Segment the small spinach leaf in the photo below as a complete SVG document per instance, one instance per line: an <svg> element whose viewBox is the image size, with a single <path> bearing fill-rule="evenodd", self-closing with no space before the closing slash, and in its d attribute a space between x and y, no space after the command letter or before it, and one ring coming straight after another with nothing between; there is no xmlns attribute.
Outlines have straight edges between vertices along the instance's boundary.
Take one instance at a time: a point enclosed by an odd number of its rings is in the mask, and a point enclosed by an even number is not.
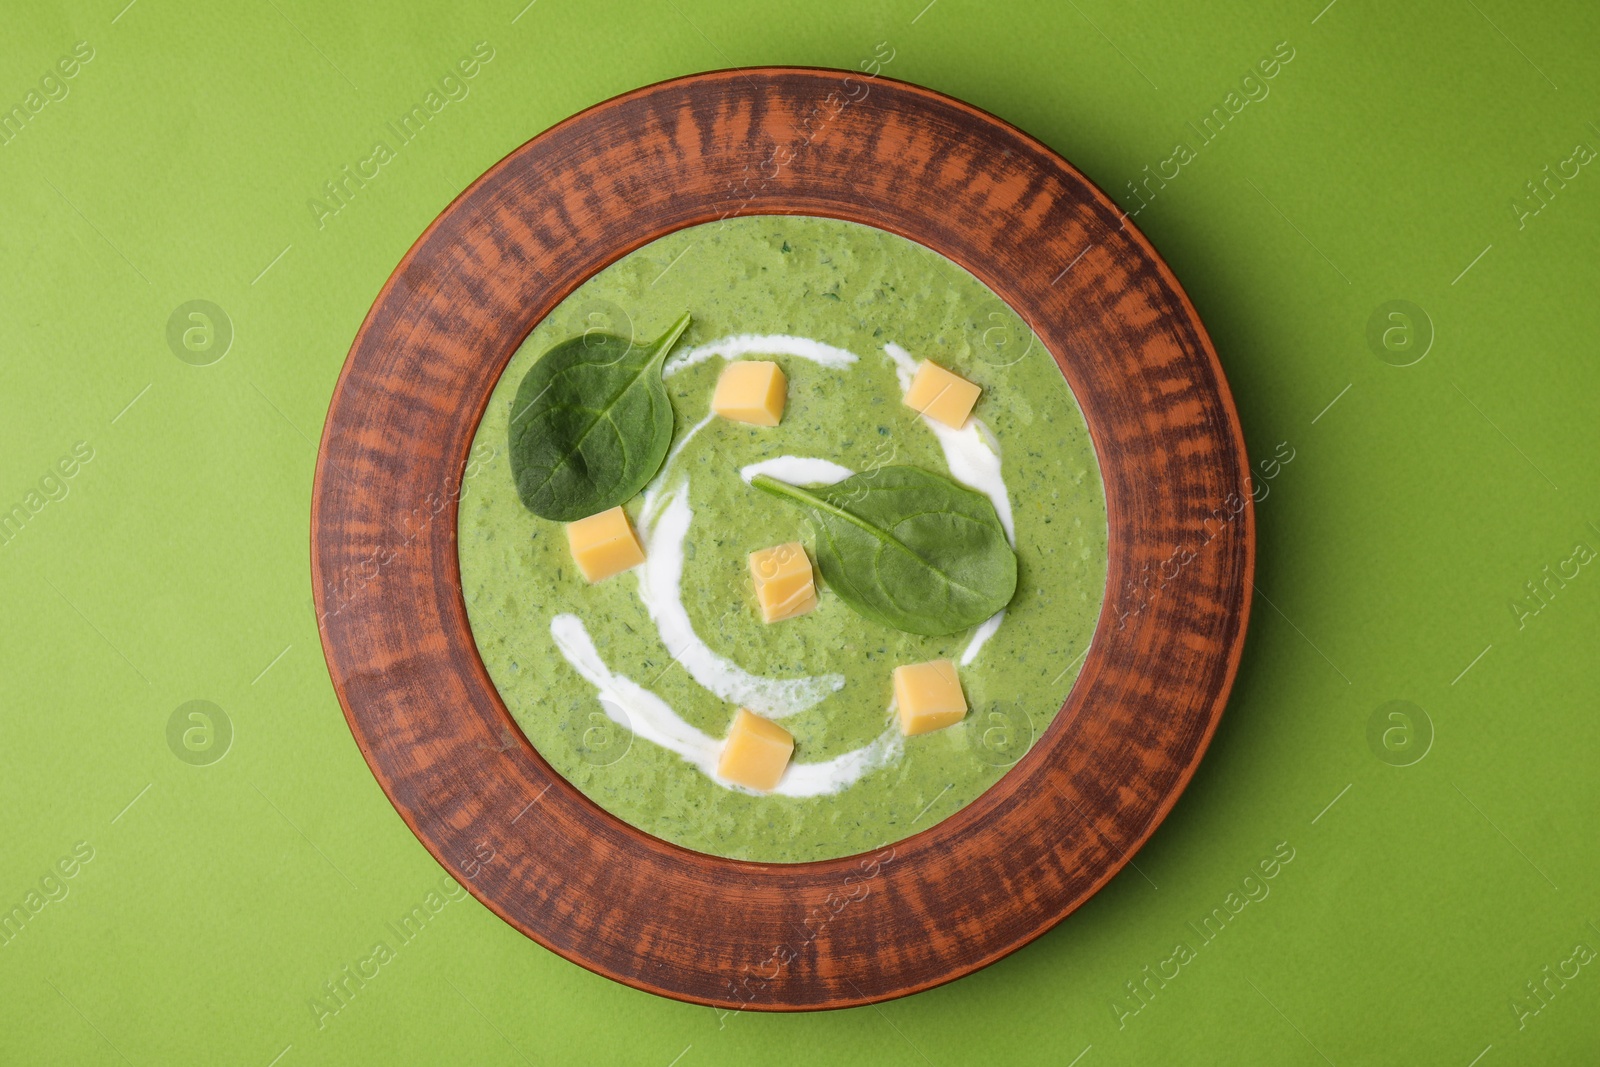
<svg viewBox="0 0 1600 1067"><path fill-rule="evenodd" d="M941 476L911 466L887 466L852 476L833 485L807 490L758 474L752 485L804 508L817 526L816 555L823 577L837 594L861 615L906 632L934 636L952 634L981 623L1006 606L1015 592L1018 564L990 499Z"/></svg>
<svg viewBox="0 0 1600 1067"><path fill-rule="evenodd" d="M556 344L532 366L518 388L509 427L509 458L514 481L523 504L537 516L558 521L575 521L619 505L636 495L659 470L671 443L674 421L672 408L660 371L665 357L691 321L686 313L653 343L642 345L609 333L589 331Z"/></svg>

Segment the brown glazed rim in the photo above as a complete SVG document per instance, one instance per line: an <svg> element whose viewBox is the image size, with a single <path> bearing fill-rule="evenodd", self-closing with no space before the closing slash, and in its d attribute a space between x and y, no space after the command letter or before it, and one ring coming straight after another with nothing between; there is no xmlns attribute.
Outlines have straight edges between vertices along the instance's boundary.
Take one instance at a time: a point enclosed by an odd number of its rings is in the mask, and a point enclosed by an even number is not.
<svg viewBox="0 0 1600 1067"><path fill-rule="evenodd" d="M332 398L320 448L312 506L312 568L320 632L334 686L360 750L397 811L442 865L496 914L539 944L601 975L662 996L732 1009L793 1011L861 1005L924 990L990 964L1049 930L1114 876L1172 808L1209 744L1237 669L1248 619L1255 537L1245 442L1221 368L1197 314L1167 266L1110 199L1046 146L983 111L933 91L879 77L807 67L709 72L645 87L585 110L513 151L453 201L400 261L359 331ZM1030 323L1075 390L1098 453L1110 522L1107 596L1078 679L1061 711L1023 759L977 800L923 832L866 855L799 864L760 864L707 856L661 841L610 816L554 772L516 727L477 654L461 593L455 509L473 435L499 375L534 325L588 277L643 244L686 226L749 214L813 214L873 225L926 245L975 274Z"/></svg>

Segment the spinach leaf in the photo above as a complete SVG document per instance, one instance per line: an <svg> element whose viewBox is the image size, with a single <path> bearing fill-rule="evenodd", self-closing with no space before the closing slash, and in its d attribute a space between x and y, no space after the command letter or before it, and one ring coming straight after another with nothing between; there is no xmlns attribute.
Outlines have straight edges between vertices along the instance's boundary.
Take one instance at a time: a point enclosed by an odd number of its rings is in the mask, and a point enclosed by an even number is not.
<svg viewBox="0 0 1600 1067"><path fill-rule="evenodd" d="M821 572L830 587L860 615L906 632L932 636L952 634L983 622L1011 602L1017 582L1017 562L990 499L949 479L911 466L888 466L851 476L833 485L807 490L758 474L752 485L806 509L817 528L815 552Z"/></svg>
<svg viewBox="0 0 1600 1067"><path fill-rule="evenodd" d="M636 495L659 470L671 443L674 415L660 372L665 357L691 321L686 313L653 343L645 345L608 333L589 331L556 344L532 366L518 388L509 427L509 461L522 504L539 517L560 521L575 521L619 505Z"/></svg>

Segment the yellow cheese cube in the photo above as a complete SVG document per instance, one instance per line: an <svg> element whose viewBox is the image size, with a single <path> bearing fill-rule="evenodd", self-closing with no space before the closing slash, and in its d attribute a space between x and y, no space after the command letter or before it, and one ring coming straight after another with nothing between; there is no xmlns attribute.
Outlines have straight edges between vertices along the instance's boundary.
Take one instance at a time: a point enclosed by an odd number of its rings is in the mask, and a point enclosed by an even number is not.
<svg viewBox="0 0 1600 1067"><path fill-rule="evenodd" d="M793 737L782 727L741 707L736 715L718 762L717 773L720 777L753 790L769 791L776 786L787 766L794 748Z"/></svg>
<svg viewBox="0 0 1600 1067"><path fill-rule="evenodd" d="M957 429L962 427L981 393L981 387L929 361L922 361L902 402L921 413Z"/></svg>
<svg viewBox="0 0 1600 1067"><path fill-rule="evenodd" d="M768 624L798 616L815 608L818 602L815 587L812 566L801 543L793 542L749 553L748 560L764 622Z"/></svg>
<svg viewBox="0 0 1600 1067"><path fill-rule="evenodd" d="M567 524L566 531L572 556L583 575L592 584L644 562L645 556L622 506L616 506L607 511Z"/></svg>
<svg viewBox="0 0 1600 1067"><path fill-rule="evenodd" d="M745 360L728 363L722 372L716 386L711 406L715 413L731 420L767 427L776 426L780 423L786 403L787 380L781 368L774 362Z"/></svg>
<svg viewBox="0 0 1600 1067"><path fill-rule="evenodd" d="M954 664L948 658L929 662L898 667L893 671L894 691L902 733L907 736L923 734L955 724L965 716L967 707Z"/></svg>

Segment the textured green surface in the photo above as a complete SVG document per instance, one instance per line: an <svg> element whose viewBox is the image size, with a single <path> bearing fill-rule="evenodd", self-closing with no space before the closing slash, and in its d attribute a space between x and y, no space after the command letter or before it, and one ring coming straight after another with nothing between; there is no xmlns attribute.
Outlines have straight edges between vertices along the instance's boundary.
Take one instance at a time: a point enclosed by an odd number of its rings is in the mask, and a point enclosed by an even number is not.
<svg viewBox="0 0 1600 1067"><path fill-rule="evenodd" d="M0 550L5 681L0 733L0 907L18 903L81 841L94 853L0 952L0 1061L92 1063L617 1062L739 1065L799 1049L816 1062L1231 1063L1579 1064L1597 1058L1600 975L1590 963L1535 1003L1524 985L1600 939L1595 651L1600 579L1575 544L1600 545L1595 404L1600 177L1587 165L1536 203L1525 184L1600 142L1599 15L1589 4L1335 2L1195 5L906 3L484 3L339 11L303 0L209 6L110 2L11 6L0 41L0 108L18 104L80 39L95 55L0 151L0 504L22 503L79 441L92 451ZM1229 712L1191 789L1132 868L1059 929L985 973L904 1002L817 1017L726 1017L616 987L538 949L475 903L438 893L439 870L383 799L341 720L316 643L305 547L315 440L339 368L362 316L403 251L457 191L515 145L577 109L650 80L732 64L784 62L854 67L885 40L895 50L885 72L959 95L1040 135L1133 209L1126 183L1189 151L1137 220L1182 278L1214 337L1258 460L1287 440L1294 451L1262 503L1256 619ZM167 744L168 717L191 699L214 700L232 721L232 751L209 767L179 761ZM1391 299L1425 308L1438 335L1421 363L1395 368L1368 348L1367 320ZM224 307L235 333L225 359L196 368L168 348L168 316L195 298ZM1368 745L1368 718L1393 699L1420 706L1436 735L1421 762L1396 768ZM494 55L409 142L387 130L482 40ZM1295 57L1204 146L1195 126L1285 40ZM1188 926L1228 899L1281 841L1294 854L1209 944ZM307 1000L382 940L391 956L320 1029ZM1109 1005L1182 940L1195 956L1121 1028ZM374 176L335 213L307 208L324 183L363 163ZM1568 579L1534 604L1524 586L1567 562ZM416 905L430 918L405 944L388 927Z"/></svg>

